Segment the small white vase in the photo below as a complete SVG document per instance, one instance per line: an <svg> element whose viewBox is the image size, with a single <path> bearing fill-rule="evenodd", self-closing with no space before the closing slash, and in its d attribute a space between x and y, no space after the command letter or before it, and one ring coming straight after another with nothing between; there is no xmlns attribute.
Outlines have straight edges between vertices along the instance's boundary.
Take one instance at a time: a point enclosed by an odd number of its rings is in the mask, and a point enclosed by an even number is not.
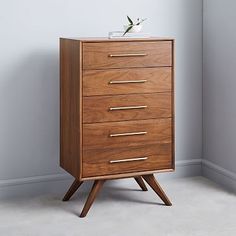
<svg viewBox="0 0 236 236"><path fill-rule="evenodd" d="M140 24L141 25L136 25L131 28L128 32L129 33L139 33L142 29L142 25ZM126 31L129 26L130 25L124 25L124 30Z"/></svg>

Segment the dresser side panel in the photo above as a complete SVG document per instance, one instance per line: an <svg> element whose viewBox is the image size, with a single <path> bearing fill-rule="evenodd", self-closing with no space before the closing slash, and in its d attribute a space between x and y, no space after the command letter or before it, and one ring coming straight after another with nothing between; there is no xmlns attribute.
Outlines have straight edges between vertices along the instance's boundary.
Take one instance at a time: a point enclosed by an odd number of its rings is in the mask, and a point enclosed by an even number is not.
<svg viewBox="0 0 236 236"><path fill-rule="evenodd" d="M60 39L60 166L76 178L81 180L81 154L82 150L81 127L82 119L81 113L82 105L81 78L81 45L80 41L64 39Z"/></svg>

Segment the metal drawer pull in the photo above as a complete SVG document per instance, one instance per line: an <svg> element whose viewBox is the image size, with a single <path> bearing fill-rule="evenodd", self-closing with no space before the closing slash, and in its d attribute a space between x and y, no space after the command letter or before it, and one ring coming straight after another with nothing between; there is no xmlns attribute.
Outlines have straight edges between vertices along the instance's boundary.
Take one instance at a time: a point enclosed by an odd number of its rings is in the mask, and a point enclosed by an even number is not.
<svg viewBox="0 0 236 236"><path fill-rule="evenodd" d="M144 135L148 133L146 131L142 131L140 132L132 132L124 133L110 134L110 137L114 137L127 136L142 135Z"/></svg>
<svg viewBox="0 0 236 236"><path fill-rule="evenodd" d="M148 107L146 105L142 105L140 106L131 106L117 107L110 107L109 109L110 111L123 110L139 109L144 109Z"/></svg>
<svg viewBox="0 0 236 236"><path fill-rule="evenodd" d="M112 57L139 57L146 56L149 54L143 53L126 53L122 54L110 54L107 56Z"/></svg>
<svg viewBox="0 0 236 236"><path fill-rule="evenodd" d="M148 81L146 80L122 80L118 81L110 81L109 84L120 84L135 83L144 83Z"/></svg>
<svg viewBox="0 0 236 236"><path fill-rule="evenodd" d="M139 158L133 158L127 159L113 160L109 161L111 164L116 163L128 162L137 161L141 161L146 160L149 158L147 157L141 157Z"/></svg>

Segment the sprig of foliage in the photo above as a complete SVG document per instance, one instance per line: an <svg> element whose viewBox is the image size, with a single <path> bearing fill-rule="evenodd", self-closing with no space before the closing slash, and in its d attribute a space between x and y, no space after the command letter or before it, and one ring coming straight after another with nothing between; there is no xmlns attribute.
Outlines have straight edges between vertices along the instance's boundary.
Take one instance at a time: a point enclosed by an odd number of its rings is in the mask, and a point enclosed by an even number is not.
<svg viewBox="0 0 236 236"><path fill-rule="evenodd" d="M127 14L127 18L131 26L132 24L133 26L133 22L129 16Z"/></svg>
<svg viewBox="0 0 236 236"><path fill-rule="evenodd" d="M143 19L140 20L139 18L137 19L138 21L136 25L139 25L146 20L147 20L147 18Z"/></svg>
<svg viewBox="0 0 236 236"><path fill-rule="evenodd" d="M123 36L127 33L132 29L133 25L131 25L128 27L127 28L123 34Z"/></svg>
<svg viewBox="0 0 236 236"><path fill-rule="evenodd" d="M123 35L123 36L130 31L133 27L134 26L139 25L146 20L147 20L147 18L143 19L137 18L137 20L138 21L134 22L133 21L127 14L127 17L129 24Z"/></svg>

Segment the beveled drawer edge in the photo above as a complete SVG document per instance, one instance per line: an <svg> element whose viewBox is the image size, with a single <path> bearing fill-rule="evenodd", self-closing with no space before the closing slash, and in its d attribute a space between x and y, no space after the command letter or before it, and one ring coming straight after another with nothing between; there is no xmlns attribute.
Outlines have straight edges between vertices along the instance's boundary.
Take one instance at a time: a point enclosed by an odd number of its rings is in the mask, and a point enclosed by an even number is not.
<svg viewBox="0 0 236 236"><path fill-rule="evenodd" d="M83 97L102 97L115 96L113 97L117 96L124 95L124 96L131 95L144 95L159 94L165 94L169 93L170 97L172 96L173 89L169 89L171 90L165 90L157 92L146 92L140 93L142 92L134 93L127 93L111 94L95 95L83 95Z"/></svg>
<svg viewBox="0 0 236 236"><path fill-rule="evenodd" d="M88 125L95 124L110 123L125 122L138 121L142 121L140 120L144 121L151 120L168 119L173 119L173 118L172 114L171 116L163 117L154 118L140 119L125 120L113 121L108 121L92 122L85 122L81 125Z"/></svg>
<svg viewBox="0 0 236 236"><path fill-rule="evenodd" d="M98 70L96 71L103 70L108 70L123 69L131 69L146 68L171 68L173 67L173 63L172 65L168 65L152 66L146 66L142 67L138 66L126 67L122 67L106 68L94 68L90 69L90 68L88 69L84 68L82 64L82 72L85 71L93 71Z"/></svg>
<svg viewBox="0 0 236 236"><path fill-rule="evenodd" d="M113 97L122 95L126 96L127 95L145 95L145 94L149 95L159 93L159 94L168 93L172 93L172 90L166 90L162 92L154 92L146 93L148 92L142 93L124 93L114 94L98 95L88 95L90 96L85 95L83 96L84 98L89 97L87 98L91 97L95 97L108 96L115 96Z"/></svg>
<svg viewBox="0 0 236 236"><path fill-rule="evenodd" d="M115 68L104 68L88 69L83 69L83 65L82 68L82 72L85 71L91 71L89 70L93 71L110 70L123 70L130 69L128 70L137 69L144 69L148 68L146 69L159 68L168 68L172 69L174 66L173 67L173 63L172 61L172 65L170 65L164 66L166 65L158 66L153 66L137 67L127 67L123 68L125 67Z"/></svg>

